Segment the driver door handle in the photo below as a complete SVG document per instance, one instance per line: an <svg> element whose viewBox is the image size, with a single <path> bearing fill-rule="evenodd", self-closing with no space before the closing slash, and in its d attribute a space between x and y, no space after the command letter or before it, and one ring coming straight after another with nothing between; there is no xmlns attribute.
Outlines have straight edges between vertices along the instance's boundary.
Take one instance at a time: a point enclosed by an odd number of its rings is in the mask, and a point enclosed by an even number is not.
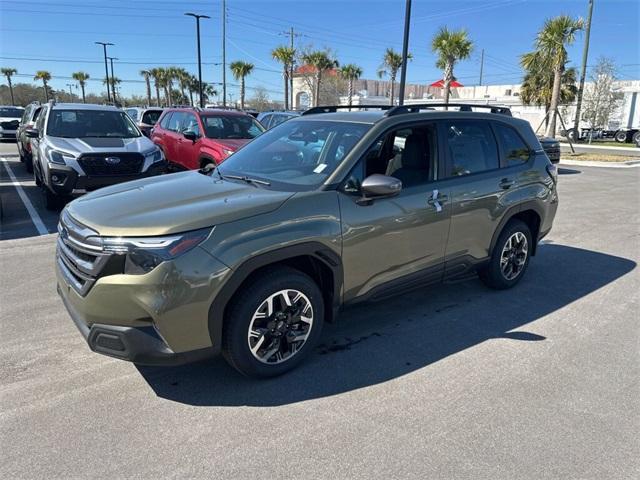
<svg viewBox="0 0 640 480"><path fill-rule="evenodd" d="M433 189L432 193L427 202L430 206L431 205L435 207L437 213L441 212L443 209L441 204L446 202L448 199L447 195L441 194L437 189Z"/></svg>

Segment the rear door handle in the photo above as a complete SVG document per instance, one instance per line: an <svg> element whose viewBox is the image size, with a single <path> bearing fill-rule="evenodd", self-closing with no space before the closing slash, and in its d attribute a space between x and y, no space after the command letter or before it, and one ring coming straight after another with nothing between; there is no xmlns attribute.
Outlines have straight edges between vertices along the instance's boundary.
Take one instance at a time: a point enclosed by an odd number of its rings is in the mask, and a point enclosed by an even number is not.
<svg viewBox="0 0 640 480"><path fill-rule="evenodd" d="M504 178L500 181L499 186L503 189L508 189L515 185L516 182L513 180L506 178Z"/></svg>

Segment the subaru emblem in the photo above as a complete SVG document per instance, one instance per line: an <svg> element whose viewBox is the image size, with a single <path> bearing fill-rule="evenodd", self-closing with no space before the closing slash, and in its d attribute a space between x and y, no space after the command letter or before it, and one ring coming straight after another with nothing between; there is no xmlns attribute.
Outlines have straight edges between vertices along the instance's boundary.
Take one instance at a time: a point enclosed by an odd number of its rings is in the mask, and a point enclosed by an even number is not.
<svg viewBox="0 0 640 480"><path fill-rule="evenodd" d="M121 159L118 157L106 157L105 159L106 163L107 163L111 165L116 165L120 163Z"/></svg>

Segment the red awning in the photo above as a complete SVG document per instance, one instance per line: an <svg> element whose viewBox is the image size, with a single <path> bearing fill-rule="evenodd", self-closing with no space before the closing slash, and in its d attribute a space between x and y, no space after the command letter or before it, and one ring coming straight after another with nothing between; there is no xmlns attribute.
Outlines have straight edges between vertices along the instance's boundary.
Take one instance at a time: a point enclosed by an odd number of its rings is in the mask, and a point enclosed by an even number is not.
<svg viewBox="0 0 640 480"><path fill-rule="evenodd" d="M432 87L440 88L444 88L444 80L441 79L429 85ZM450 81L450 87L463 87L463 85L455 80Z"/></svg>

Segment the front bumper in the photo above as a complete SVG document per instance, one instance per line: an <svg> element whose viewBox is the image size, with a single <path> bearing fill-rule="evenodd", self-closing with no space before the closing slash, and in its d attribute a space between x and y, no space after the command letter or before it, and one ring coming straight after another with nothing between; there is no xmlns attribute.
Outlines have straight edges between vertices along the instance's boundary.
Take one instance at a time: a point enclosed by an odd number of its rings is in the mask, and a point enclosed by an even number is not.
<svg viewBox="0 0 640 480"><path fill-rule="evenodd" d="M114 274L98 277L88 292L82 294L73 287L58 252L56 258L57 290L70 316L92 350L99 353L145 365L175 365L198 360L217 354L220 349L222 339L211 336L212 327L223 320L211 318L210 307L216 295L226 280L230 270L202 249L197 247L177 259L163 263L147 274L143 275Z"/></svg>
<svg viewBox="0 0 640 480"><path fill-rule="evenodd" d="M48 173L48 184L55 193L61 195L67 195L80 194L100 188L129 181L163 174L167 172L167 162L164 160L153 164L144 172L138 174L126 175L100 176L92 176L80 175L76 170L69 166L53 164L49 164ZM55 182L54 177L58 179Z"/></svg>

